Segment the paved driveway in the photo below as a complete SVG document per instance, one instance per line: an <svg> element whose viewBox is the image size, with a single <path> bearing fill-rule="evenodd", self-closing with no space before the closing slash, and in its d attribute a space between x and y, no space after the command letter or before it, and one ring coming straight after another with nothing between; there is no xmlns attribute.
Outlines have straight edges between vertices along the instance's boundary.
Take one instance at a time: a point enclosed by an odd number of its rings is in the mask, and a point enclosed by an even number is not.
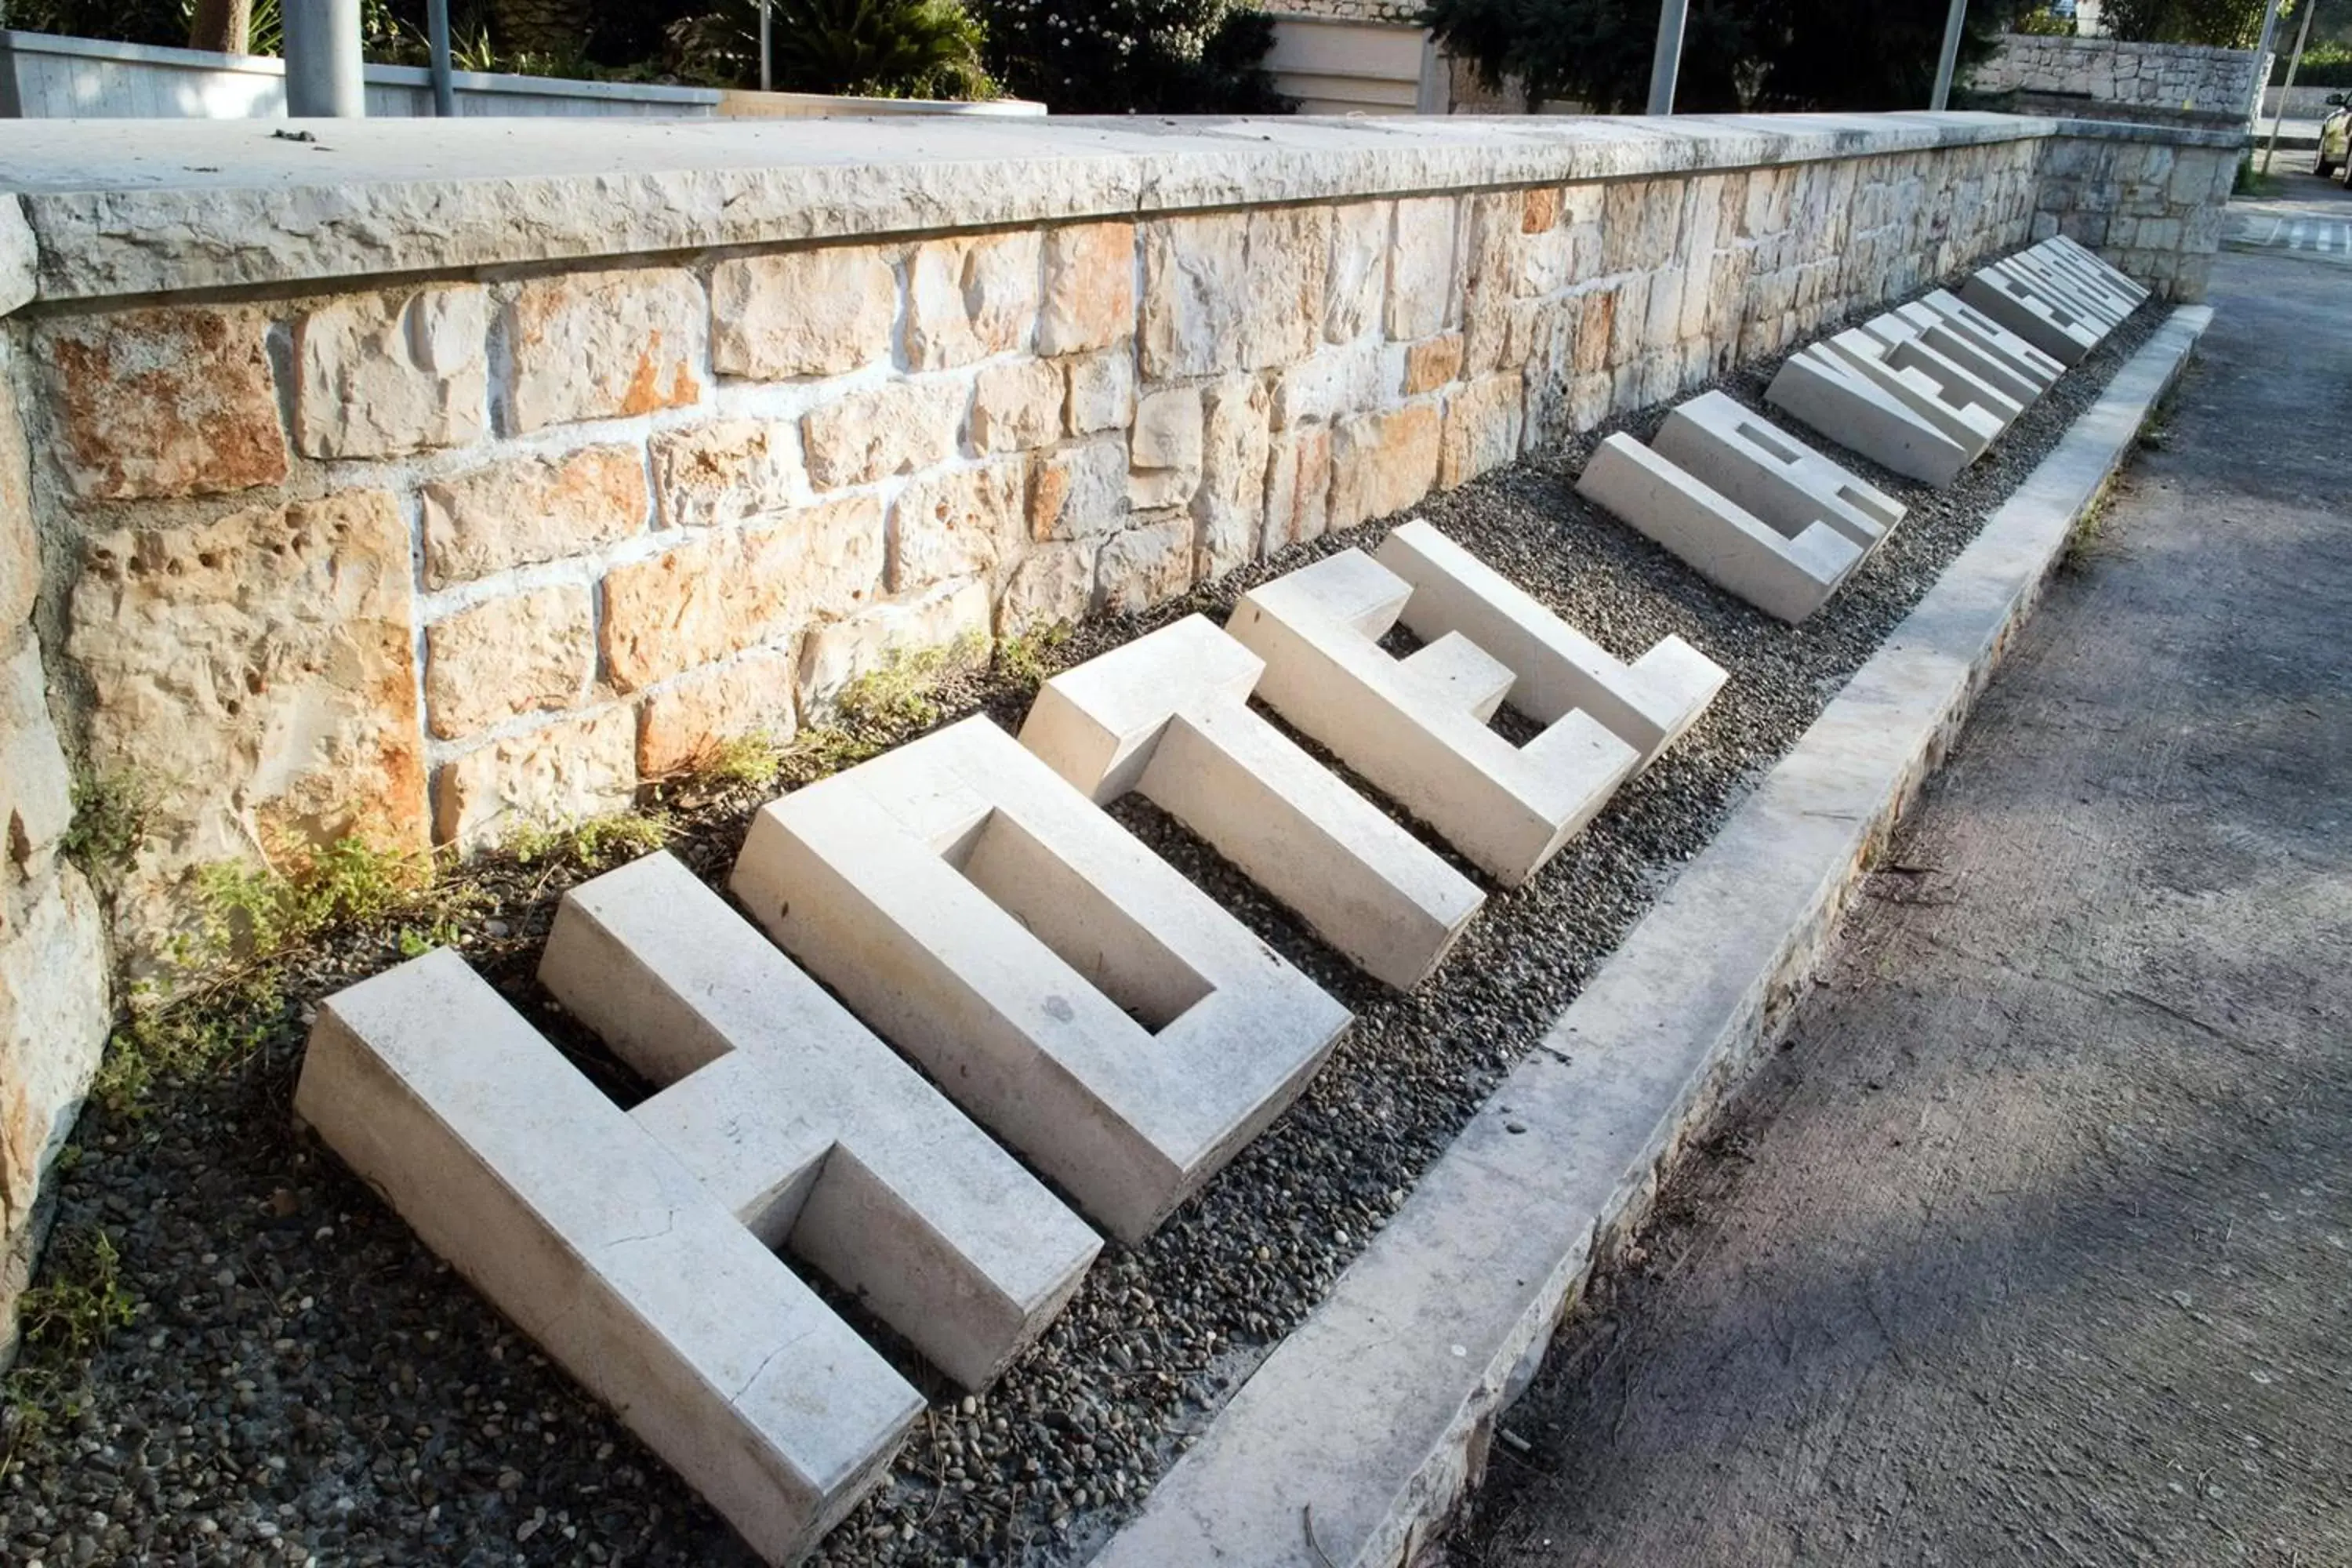
<svg viewBox="0 0 2352 1568"><path fill-rule="evenodd" d="M1448 1561L1486 1568L1731 1568L2138 1564L2352 1565L2352 277L2302 260L2333 253L2265 245L2217 262L2214 321L2158 448L2140 455L2076 568L2063 572L1912 826L1891 851L1787 1041L1662 1196L1642 1254L1610 1273L1493 1447L1486 1491Z"/></svg>
<svg viewBox="0 0 2352 1568"><path fill-rule="evenodd" d="M2282 192L2263 200L2239 198L2230 205L2223 245L2231 249L2276 253L2352 267L2352 191L2333 180L2323 180L2309 174L2310 154L2282 150L2273 168Z"/></svg>

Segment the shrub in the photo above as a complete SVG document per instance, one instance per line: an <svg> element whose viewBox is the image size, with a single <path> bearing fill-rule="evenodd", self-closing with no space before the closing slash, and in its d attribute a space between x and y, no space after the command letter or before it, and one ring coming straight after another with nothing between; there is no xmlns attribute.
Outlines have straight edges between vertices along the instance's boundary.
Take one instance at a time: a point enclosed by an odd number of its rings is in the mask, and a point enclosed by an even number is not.
<svg viewBox="0 0 2352 1568"><path fill-rule="evenodd" d="M993 96L993 87L982 59L982 26L958 0L773 0L771 15L771 62L772 85L783 90L886 97L975 99ZM668 35L674 68L683 77L720 85L749 86L758 81L758 9L751 0L731 0L720 9L672 23Z"/></svg>
<svg viewBox="0 0 2352 1568"><path fill-rule="evenodd" d="M2267 8L2267 0L2106 0L2101 10L2101 26L2109 36L2124 41L2177 43L2250 49L2259 41Z"/></svg>
<svg viewBox="0 0 2352 1568"><path fill-rule="evenodd" d="M2078 31L2075 16L2059 15L2045 6L2022 13L2012 22L2011 31L2021 35L2045 37L2075 37Z"/></svg>
<svg viewBox="0 0 2352 1568"><path fill-rule="evenodd" d="M1060 113L1283 113L1296 106L1277 90L1263 63L1275 37L1272 17L1240 0L1104 0L1087 5L1062 0L975 0L988 34L985 54L991 72L1015 96L1038 99Z"/></svg>

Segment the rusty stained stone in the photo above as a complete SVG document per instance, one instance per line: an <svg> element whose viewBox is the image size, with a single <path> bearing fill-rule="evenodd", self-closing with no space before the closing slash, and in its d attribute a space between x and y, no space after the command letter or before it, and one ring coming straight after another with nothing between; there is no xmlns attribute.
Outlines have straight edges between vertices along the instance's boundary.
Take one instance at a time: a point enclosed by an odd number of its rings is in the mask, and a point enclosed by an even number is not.
<svg viewBox="0 0 2352 1568"><path fill-rule="evenodd" d="M283 482L289 468L274 380L265 344L269 321L257 308L183 307L62 318L41 323L35 335L35 354L47 364L56 414L55 455L69 492L83 500L115 500L228 493Z"/></svg>

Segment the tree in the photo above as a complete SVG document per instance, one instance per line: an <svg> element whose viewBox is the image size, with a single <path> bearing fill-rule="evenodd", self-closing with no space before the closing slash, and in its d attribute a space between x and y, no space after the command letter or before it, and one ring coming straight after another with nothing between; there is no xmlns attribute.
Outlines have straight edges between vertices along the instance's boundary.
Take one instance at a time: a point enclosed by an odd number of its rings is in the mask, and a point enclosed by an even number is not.
<svg viewBox="0 0 2352 1568"><path fill-rule="evenodd" d="M1946 0L1690 0L1674 107L1684 113L1753 110L1897 110L1924 108L1930 95L1948 7ZM1534 102L1571 100L1609 113L1644 106L1659 16L1657 0L1431 0L1423 20L1449 52L1471 63L1489 85L1517 78ZM1963 64L1990 51L1992 32L2014 6L2008 0L1971 5Z"/></svg>
<svg viewBox="0 0 2352 1568"><path fill-rule="evenodd" d="M236 54L247 53L252 15L251 0L195 0L190 27L188 44L193 48Z"/></svg>
<svg viewBox="0 0 2352 1568"><path fill-rule="evenodd" d="M1060 113L1281 113L1296 106L1280 93L1263 64L1274 38L1271 16L1239 0L976 0L989 36L985 52L991 72L1014 95L1041 100Z"/></svg>

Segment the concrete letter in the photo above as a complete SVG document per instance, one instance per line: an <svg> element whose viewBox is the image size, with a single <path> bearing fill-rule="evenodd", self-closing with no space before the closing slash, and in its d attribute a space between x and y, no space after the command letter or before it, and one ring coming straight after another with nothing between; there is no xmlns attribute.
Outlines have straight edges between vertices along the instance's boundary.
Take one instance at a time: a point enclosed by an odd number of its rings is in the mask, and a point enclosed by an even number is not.
<svg viewBox="0 0 2352 1568"><path fill-rule="evenodd" d="M1005 732L975 716L772 803L756 816L730 886L758 923L985 1125L1028 1157L1122 1240L1139 1241L1276 1116L1307 1082L1349 1019L1346 1011Z"/></svg>
<svg viewBox="0 0 2352 1568"><path fill-rule="evenodd" d="M539 973L556 998L660 1091L630 1112L766 1246L793 1252L866 1305L963 1387L984 1387L1060 1310L1100 1246L1095 1233L671 855L658 853L583 884L564 896Z"/></svg>
<svg viewBox="0 0 2352 1568"><path fill-rule="evenodd" d="M1168 811L1298 914L1333 946L1383 983L1406 989L1432 972L1484 900L1476 887L1246 706L1265 662L1202 616L1193 615L1053 679L1041 690L1023 727L1021 741L1074 785L1104 804L1135 789Z"/></svg>
<svg viewBox="0 0 2352 1568"><path fill-rule="evenodd" d="M922 1398L761 1244L640 1121L616 1108L451 951L430 953L341 992L320 1009L296 1093L295 1110L442 1256L693 1486L772 1563L796 1562L878 1479L922 1406Z"/></svg>
<svg viewBox="0 0 2352 1568"><path fill-rule="evenodd" d="M1685 401L1668 415L1652 446L1661 455L1786 538L1794 539L1817 523L1825 523L1869 554L1903 518L1904 506L1717 390Z"/></svg>
<svg viewBox="0 0 2352 1568"><path fill-rule="evenodd" d="M1948 363L1912 355L1908 363L1897 365L1889 351L1865 332L1849 330L1838 332L1816 347L1816 351L1844 361L1851 369L1886 392L1963 448L1971 461L1984 451L2020 409L1970 380Z"/></svg>
<svg viewBox="0 0 2352 1568"><path fill-rule="evenodd" d="M1787 358L1767 392L1767 400L1822 434L1896 472L1938 487L1948 483L1968 465L1972 454L1849 361L1813 344Z"/></svg>
<svg viewBox="0 0 2352 1568"><path fill-rule="evenodd" d="M2098 343L2105 329L2068 308L2063 300L2050 299L2032 280L1997 262L1972 274L1962 285L1961 298L2042 352L2070 366L2081 362Z"/></svg>
<svg viewBox="0 0 2352 1568"><path fill-rule="evenodd" d="M1578 483L1579 493L1618 516L1722 587L1786 622L1799 622L1816 610L1863 556L1862 548L1826 523L1818 521L1792 538L1782 534L1622 431L1608 437L1588 463Z"/></svg>

